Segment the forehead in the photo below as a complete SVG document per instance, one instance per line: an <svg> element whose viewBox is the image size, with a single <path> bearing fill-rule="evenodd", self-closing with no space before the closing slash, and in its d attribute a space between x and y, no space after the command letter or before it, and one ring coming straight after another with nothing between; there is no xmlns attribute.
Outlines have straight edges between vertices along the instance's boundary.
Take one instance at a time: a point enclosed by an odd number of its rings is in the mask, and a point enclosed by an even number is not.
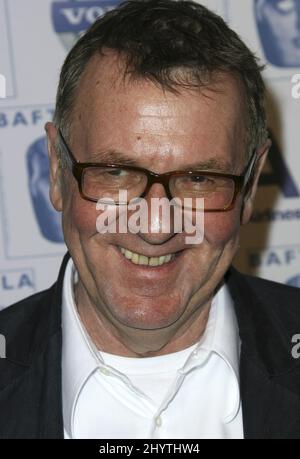
<svg viewBox="0 0 300 459"><path fill-rule="evenodd" d="M217 148L222 149L236 141L243 142L245 136L246 110L242 84L235 77L228 75L219 76L214 83L204 88L193 90L181 90L175 94L146 79L124 79L124 61L111 53L105 57L94 56L88 64L83 74L77 91L72 120L72 139L90 152L99 146L104 148L113 147L134 152L136 146L135 141L139 140L140 145L147 143L156 144L158 149L167 149L176 144L178 148L193 148L196 140L204 145L214 142Z"/></svg>

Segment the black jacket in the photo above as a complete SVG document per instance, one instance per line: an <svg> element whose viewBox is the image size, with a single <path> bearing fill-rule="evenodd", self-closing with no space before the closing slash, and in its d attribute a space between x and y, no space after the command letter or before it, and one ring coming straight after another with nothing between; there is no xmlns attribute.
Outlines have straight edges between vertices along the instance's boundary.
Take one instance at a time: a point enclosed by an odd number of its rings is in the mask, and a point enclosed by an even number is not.
<svg viewBox="0 0 300 459"><path fill-rule="evenodd" d="M234 303L238 321L241 341L240 376L244 431L245 438L288 439L300 439L300 359L293 358L291 351L293 346L292 336L300 333L300 289L244 275L231 268L227 274L227 281ZM25 299L0 312L0 333L6 337L6 359L0 359L0 438L63 438L61 371L62 338L61 321L61 307L62 287L65 268L69 257L68 253L63 261L57 282L49 289Z"/></svg>

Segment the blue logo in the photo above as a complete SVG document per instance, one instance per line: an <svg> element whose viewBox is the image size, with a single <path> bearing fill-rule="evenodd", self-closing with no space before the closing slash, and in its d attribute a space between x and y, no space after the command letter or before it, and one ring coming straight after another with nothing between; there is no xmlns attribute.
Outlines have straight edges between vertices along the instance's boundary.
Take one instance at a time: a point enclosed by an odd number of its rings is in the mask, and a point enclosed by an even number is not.
<svg viewBox="0 0 300 459"><path fill-rule="evenodd" d="M255 15L259 34L263 50L266 58L272 65L285 68L292 67L300 67L300 0L255 0Z"/></svg>
<svg viewBox="0 0 300 459"><path fill-rule="evenodd" d="M52 205L49 196L49 164L47 150L46 137L41 137L32 143L28 149L26 156L27 162L27 167L29 182L29 190L34 211L39 228L43 237L52 242L60 243L64 243L61 225L61 214L55 210Z"/></svg>
<svg viewBox="0 0 300 459"><path fill-rule="evenodd" d="M62 0L64 1L54 1L52 4L52 20L55 32L57 33L66 49L69 50L84 31L92 25L96 19L117 6L120 1L114 0L72 0L68 1Z"/></svg>

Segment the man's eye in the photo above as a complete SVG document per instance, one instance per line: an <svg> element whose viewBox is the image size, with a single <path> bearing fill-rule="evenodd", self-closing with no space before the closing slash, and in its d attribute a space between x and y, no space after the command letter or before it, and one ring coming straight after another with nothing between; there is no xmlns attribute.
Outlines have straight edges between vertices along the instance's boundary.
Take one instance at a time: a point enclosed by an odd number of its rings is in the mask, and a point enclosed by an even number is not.
<svg viewBox="0 0 300 459"><path fill-rule="evenodd" d="M206 177L202 175L195 175L190 177L191 181L199 183L201 183L209 181L210 180Z"/></svg>
<svg viewBox="0 0 300 459"><path fill-rule="evenodd" d="M129 171L119 168L89 168L85 173L85 179L87 180L102 181L107 181L122 180L127 179L130 175Z"/></svg>
<svg viewBox="0 0 300 459"><path fill-rule="evenodd" d="M110 169L112 170L107 170L106 172L107 174L112 176L115 177L125 177L127 175L127 171L122 169Z"/></svg>
<svg viewBox="0 0 300 459"><path fill-rule="evenodd" d="M215 184L215 180L212 178L206 176L200 175L194 175L188 178L190 183L198 185L197 184L204 186L214 186Z"/></svg>

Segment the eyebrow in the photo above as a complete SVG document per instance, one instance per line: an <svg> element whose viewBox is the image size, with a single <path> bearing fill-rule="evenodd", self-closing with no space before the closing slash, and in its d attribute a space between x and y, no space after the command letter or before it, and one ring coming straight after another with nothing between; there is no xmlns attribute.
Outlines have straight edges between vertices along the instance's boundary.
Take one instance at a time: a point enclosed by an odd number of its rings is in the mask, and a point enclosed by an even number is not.
<svg viewBox="0 0 300 459"><path fill-rule="evenodd" d="M99 152L92 155L90 157L88 162L96 162L109 164L113 164L115 163L123 165L128 165L137 166L141 167L136 160L121 152L113 149L109 149L109 150Z"/></svg>
<svg viewBox="0 0 300 459"><path fill-rule="evenodd" d="M199 162L195 164L189 164L185 166L183 170L205 170L218 171L222 172L231 170L232 169L232 165L231 161L221 160L223 159L217 158L209 158L209 159Z"/></svg>
<svg viewBox="0 0 300 459"><path fill-rule="evenodd" d="M94 154L90 156L88 162L102 163L107 164L116 164L132 166L138 167L145 168L139 161L129 156L124 153L114 149L110 149L108 150L99 152ZM202 161L195 164L190 163L180 168L172 170L184 170L182 171L194 170L221 171L219 172L230 171L232 168L232 162L224 160L214 157Z"/></svg>

